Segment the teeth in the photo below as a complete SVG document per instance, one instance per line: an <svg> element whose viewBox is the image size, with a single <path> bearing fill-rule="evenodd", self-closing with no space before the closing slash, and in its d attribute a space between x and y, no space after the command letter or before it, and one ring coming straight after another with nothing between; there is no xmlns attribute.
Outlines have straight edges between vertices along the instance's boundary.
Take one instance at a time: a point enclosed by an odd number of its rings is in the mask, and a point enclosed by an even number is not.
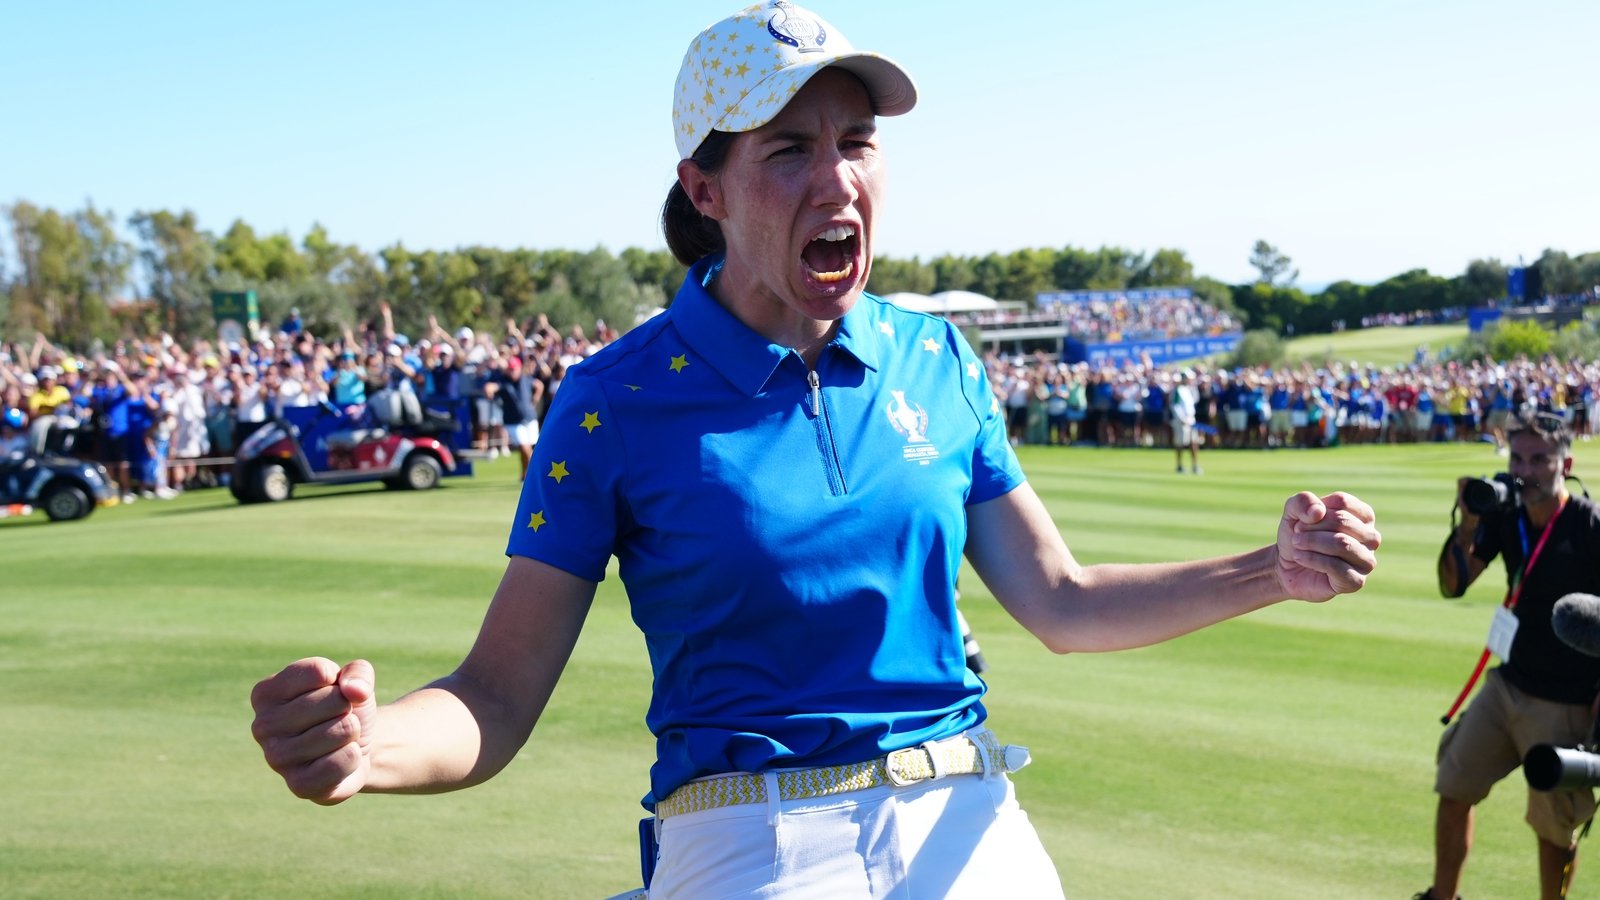
<svg viewBox="0 0 1600 900"><path fill-rule="evenodd" d="M855 235L854 227L842 225L836 226L820 234L816 239L833 242L842 241Z"/></svg>
<svg viewBox="0 0 1600 900"><path fill-rule="evenodd" d="M808 273L818 281L824 283L833 283L841 281L849 277L853 272L853 262L847 262L845 266L842 270L834 272L819 272L807 266Z"/></svg>

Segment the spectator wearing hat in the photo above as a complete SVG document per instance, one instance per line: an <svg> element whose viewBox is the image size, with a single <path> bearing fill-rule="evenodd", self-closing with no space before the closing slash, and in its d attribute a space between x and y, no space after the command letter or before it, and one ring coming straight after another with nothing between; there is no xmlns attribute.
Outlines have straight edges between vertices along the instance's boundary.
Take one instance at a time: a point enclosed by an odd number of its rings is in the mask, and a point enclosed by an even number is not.
<svg viewBox="0 0 1600 900"><path fill-rule="evenodd" d="M415 372L404 360L401 348L395 344L388 344L383 354L373 353L367 356L364 378L368 407L379 422L391 426L418 424L421 420L421 410L412 382Z"/></svg>
<svg viewBox="0 0 1600 900"><path fill-rule="evenodd" d="M364 372L351 345L347 343L338 356L328 386L331 402L339 408L364 407L366 402L366 380Z"/></svg>
<svg viewBox="0 0 1600 900"><path fill-rule="evenodd" d="M451 343L441 342L430 345L424 359L424 400L430 405L438 404L453 409L456 401L461 398L462 371L459 353Z"/></svg>
<svg viewBox="0 0 1600 900"><path fill-rule="evenodd" d="M54 367L44 366L36 374L36 386L28 399L28 412L31 421L37 422L40 417L53 415L58 407L69 406L72 401L71 391L59 379L59 372Z"/></svg>
<svg viewBox="0 0 1600 900"><path fill-rule="evenodd" d="M201 374L191 372L186 364L175 361L167 370L168 388L166 404L175 419L173 432L169 439L168 453L171 465L167 472L166 485L180 491L191 486L198 475L198 461L210 451L206 427L206 404L205 393L197 379Z"/></svg>
<svg viewBox="0 0 1600 900"><path fill-rule="evenodd" d="M246 439L269 420L270 398L252 362L230 368L229 380L232 391L233 422L232 431L232 444L234 448L240 447Z"/></svg>
<svg viewBox="0 0 1600 900"><path fill-rule="evenodd" d="M35 377L36 385L27 397L27 410L30 422L30 435L36 449L43 449L48 441L51 430L56 427L58 410L70 416L72 404L71 391L59 381L59 371L50 365L39 368Z"/></svg>
<svg viewBox="0 0 1600 900"><path fill-rule="evenodd" d="M1200 397L1194 386L1191 373L1185 370L1178 373L1177 380L1170 397L1170 425L1173 445L1176 456L1176 473L1181 474L1185 473L1184 450L1188 449L1190 460L1190 470L1196 475L1203 474L1198 459L1200 436L1198 429L1197 412Z"/></svg>
<svg viewBox="0 0 1600 900"><path fill-rule="evenodd" d="M30 450L27 428L27 418L22 409L15 407L5 407L0 414L0 459L27 455Z"/></svg>
<svg viewBox="0 0 1600 900"><path fill-rule="evenodd" d="M221 359L215 355L208 354L201 358L202 374L199 384L204 398L206 413L206 435L210 453L217 459L225 460L231 456L234 450L233 435L233 387L229 373L224 370ZM230 474L227 463L218 461L208 466L211 477L218 483L225 483Z"/></svg>

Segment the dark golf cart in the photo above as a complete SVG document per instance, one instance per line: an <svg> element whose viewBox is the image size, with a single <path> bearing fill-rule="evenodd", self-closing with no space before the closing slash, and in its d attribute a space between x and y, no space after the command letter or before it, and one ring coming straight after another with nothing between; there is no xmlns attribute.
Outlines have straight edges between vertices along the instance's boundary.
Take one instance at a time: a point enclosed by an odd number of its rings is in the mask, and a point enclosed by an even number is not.
<svg viewBox="0 0 1600 900"><path fill-rule="evenodd" d="M102 465L47 449L43 452L26 452L0 458L0 507L42 509L51 521L66 521L85 518L99 506L116 505L119 496L114 483Z"/></svg>

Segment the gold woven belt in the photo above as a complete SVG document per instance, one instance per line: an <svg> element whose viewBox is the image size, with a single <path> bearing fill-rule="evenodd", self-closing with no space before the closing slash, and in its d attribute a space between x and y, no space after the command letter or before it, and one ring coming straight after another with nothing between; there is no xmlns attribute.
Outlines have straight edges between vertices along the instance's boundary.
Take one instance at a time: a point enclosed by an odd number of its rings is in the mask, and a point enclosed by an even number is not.
<svg viewBox="0 0 1600 900"><path fill-rule="evenodd" d="M813 799L885 785L906 786L948 775L1014 772L1030 762L1026 748L1012 745L1002 746L990 731L980 730L955 738L902 749L870 761L813 768L775 771L780 800ZM735 774L686 783L656 804L655 813L658 818L741 804L765 803L768 798L765 776L758 774Z"/></svg>

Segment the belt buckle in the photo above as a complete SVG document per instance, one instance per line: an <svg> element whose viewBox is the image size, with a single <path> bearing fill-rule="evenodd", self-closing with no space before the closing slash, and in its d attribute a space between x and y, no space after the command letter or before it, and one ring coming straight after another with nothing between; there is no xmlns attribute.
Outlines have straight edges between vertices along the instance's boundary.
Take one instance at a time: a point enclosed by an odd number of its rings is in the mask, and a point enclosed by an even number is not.
<svg viewBox="0 0 1600 900"><path fill-rule="evenodd" d="M888 754L885 760L886 775L890 783L898 787L908 786L932 777L931 756L926 763L915 758L915 754L921 753L926 755L928 751L919 745L894 751ZM924 768L929 774L920 774Z"/></svg>

